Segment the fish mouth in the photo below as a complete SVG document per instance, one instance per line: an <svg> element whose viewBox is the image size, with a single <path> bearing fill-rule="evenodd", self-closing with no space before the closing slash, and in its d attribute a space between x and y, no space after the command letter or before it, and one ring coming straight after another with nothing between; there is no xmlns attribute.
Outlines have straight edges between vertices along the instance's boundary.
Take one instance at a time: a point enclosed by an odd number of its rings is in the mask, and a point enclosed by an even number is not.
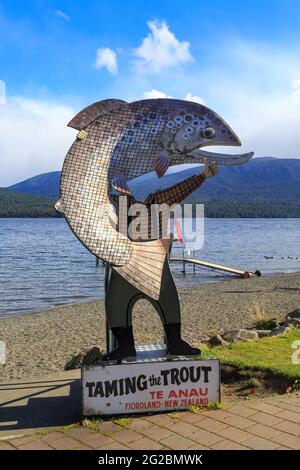
<svg viewBox="0 0 300 470"><path fill-rule="evenodd" d="M240 159L250 160L253 156L255 152L251 152L240 154L226 154L202 150L202 148L198 148L189 153L188 151L187 155L188 157L192 157L195 161L196 162L203 163L205 160L213 162L217 162L221 160L227 161L225 160L227 159L236 159L237 161Z"/></svg>

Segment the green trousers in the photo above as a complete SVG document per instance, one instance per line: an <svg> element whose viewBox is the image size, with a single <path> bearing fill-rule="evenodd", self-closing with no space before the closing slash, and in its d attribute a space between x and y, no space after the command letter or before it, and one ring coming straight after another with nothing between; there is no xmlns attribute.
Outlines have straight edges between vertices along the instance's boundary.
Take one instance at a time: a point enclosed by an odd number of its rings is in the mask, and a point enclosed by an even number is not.
<svg viewBox="0 0 300 470"><path fill-rule="evenodd" d="M160 317L163 324L167 324L180 323L181 320L179 299L177 289L170 270L168 258L166 257L163 270L160 296L157 301L146 295L129 283L110 266L105 269L108 269L105 301L106 315L109 328L114 328L132 326L132 311L135 303L140 299L146 299L154 306Z"/></svg>

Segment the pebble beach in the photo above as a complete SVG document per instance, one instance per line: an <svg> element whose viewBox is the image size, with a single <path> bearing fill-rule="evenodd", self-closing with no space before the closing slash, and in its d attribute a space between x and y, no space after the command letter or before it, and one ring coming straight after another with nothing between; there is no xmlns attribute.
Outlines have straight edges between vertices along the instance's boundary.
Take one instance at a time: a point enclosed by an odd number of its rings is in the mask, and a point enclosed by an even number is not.
<svg viewBox="0 0 300 470"><path fill-rule="evenodd" d="M65 364L73 355L97 345L104 351L105 345L105 312L103 299L84 303L71 304L38 312L12 316L1 319L0 340L5 341L7 354L6 365L0 365L0 381L4 382L8 380L45 375L64 370ZM300 273L289 273L249 279L245 280L239 279L230 280L215 284L196 285L179 289L182 312L183 336L194 345L199 344L204 337L232 328L248 327L252 325L255 310L264 310L266 317L282 319L289 312L300 307ZM134 308L134 332L137 345L162 341L162 328L158 315L150 304L145 300L140 300Z"/></svg>

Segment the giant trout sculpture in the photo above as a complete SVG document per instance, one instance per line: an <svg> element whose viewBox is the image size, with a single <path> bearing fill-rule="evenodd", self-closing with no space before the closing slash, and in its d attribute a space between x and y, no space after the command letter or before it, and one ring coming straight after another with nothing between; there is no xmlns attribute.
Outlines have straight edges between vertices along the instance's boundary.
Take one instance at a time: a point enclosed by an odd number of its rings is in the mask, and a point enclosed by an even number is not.
<svg viewBox="0 0 300 470"><path fill-rule="evenodd" d="M125 235L117 231L110 221L109 215L112 204L110 194L115 187L120 193L129 194L127 181L154 170L160 177L166 172L169 166L184 163L194 163L213 162L220 165L231 165L244 163L252 159L253 153L238 155L228 155L212 153L202 150L205 146L216 145L240 146L240 140L224 120L209 108L199 104L180 100L166 99L153 99L127 103L121 100L111 99L98 102L84 109L72 119L68 125L80 132L67 154L63 167L60 186L61 198L56 206L64 215L72 230L79 239L94 255L113 266L116 271L131 284L152 298L159 299L162 272L166 255L171 241L166 239L160 239L148 241L133 241Z"/></svg>

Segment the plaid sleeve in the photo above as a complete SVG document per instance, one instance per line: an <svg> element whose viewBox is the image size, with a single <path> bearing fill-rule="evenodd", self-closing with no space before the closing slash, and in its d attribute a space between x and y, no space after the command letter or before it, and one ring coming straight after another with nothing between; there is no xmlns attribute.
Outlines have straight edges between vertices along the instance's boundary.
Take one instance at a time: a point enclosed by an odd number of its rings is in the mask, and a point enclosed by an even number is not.
<svg viewBox="0 0 300 470"><path fill-rule="evenodd" d="M205 175L203 174L193 176L175 185L164 190L160 190L155 193L151 195L152 197L151 203L159 204L166 203L169 205L171 205L182 202L185 199L202 185L206 179Z"/></svg>

